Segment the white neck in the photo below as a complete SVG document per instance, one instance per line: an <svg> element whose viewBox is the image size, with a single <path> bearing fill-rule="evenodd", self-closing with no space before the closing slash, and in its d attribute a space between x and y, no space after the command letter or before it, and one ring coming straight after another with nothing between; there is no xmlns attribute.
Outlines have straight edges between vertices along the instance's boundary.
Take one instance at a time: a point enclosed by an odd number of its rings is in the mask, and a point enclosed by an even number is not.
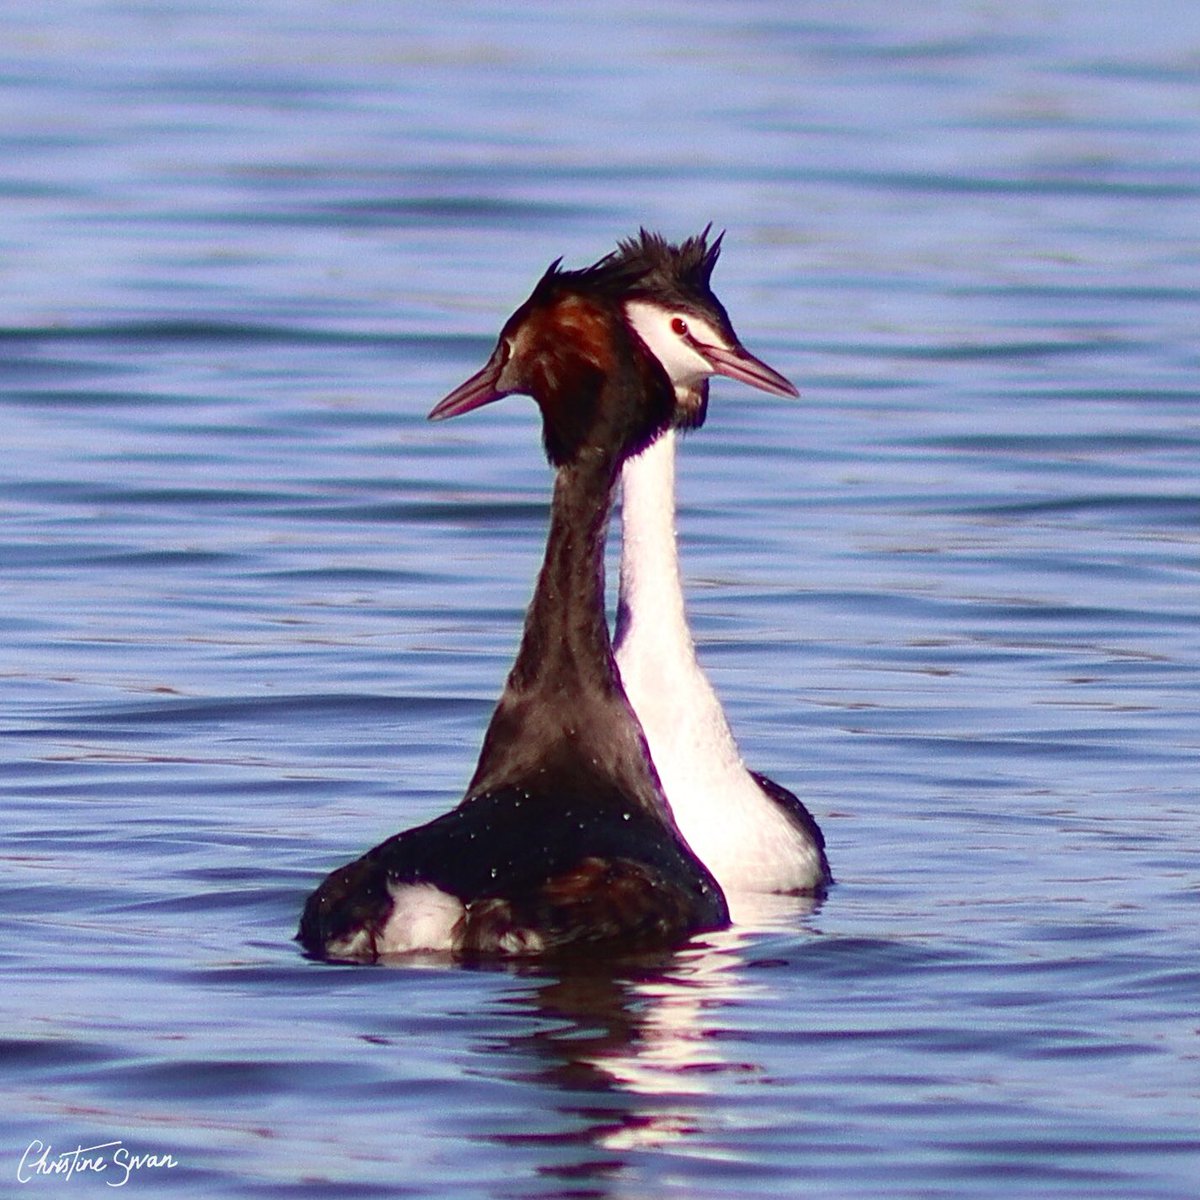
<svg viewBox="0 0 1200 1200"><path fill-rule="evenodd" d="M707 854L715 854L710 832L723 823L718 810L729 778L746 774L719 700L698 663L686 615L675 528L675 431L669 431L623 467L622 544L615 653L625 690L641 722L666 795L682 831L698 855L717 873Z"/></svg>
<svg viewBox="0 0 1200 1200"><path fill-rule="evenodd" d="M668 779L686 770L689 776L714 773L714 763L740 765L740 758L721 705L697 660L686 614L675 527L675 431L669 430L641 454L626 461L623 468L622 539L617 627L614 648L625 689L642 723L669 799L678 816L690 801L672 795Z"/></svg>
<svg viewBox="0 0 1200 1200"><path fill-rule="evenodd" d="M670 430L623 467L622 546L615 653L625 690L643 727L665 793L684 838L726 890L735 921L745 919L743 894L810 887L821 880L818 853L746 771L720 702L698 662L686 617L675 530L674 470L676 435Z"/></svg>
<svg viewBox="0 0 1200 1200"><path fill-rule="evenodd" d="M615 642L618 659L650 659L675 671L696 666L692 637L687 623L675 528L675 431L669 429L639 455L627 460L622 470L622 543L617 624Z"/></svg>

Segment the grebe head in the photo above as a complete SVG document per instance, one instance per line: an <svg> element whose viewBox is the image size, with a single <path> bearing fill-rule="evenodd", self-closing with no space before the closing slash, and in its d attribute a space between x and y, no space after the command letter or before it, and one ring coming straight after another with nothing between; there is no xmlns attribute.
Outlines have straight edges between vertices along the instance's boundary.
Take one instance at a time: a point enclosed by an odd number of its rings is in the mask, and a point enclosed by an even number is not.
<svg viewBox="0 0 1200 1200"><path fill-rule="evenodd" d="M711 289L710 279L719 255L723 233L708 246L709 227L675 247L658 235L641 230L639 238L622 242L614 258L634 277L622 305L627 322L666 372L676 393L677 409L674 425L691 428L704 422L708 395L707 382L712 375L724 375L777 395L795 398L799 394L792 382L743 348L724 308Z"/></svg>
<svg viewBox="0 0 1200 1200"><path fill-rule="evenodd" d="M676 396L662 367L627 324L622 306L632 287L647 271L647 264L627 262L615 253L580 271L562 271L557 260L550 265L530 296L506 322L493 353L484 367L441 400L428 415L432 421L457 416L517 392L531 395L541 410L546 453L556 467L587 453L624 457L638 452L667 428L675 417Z"/></svg>

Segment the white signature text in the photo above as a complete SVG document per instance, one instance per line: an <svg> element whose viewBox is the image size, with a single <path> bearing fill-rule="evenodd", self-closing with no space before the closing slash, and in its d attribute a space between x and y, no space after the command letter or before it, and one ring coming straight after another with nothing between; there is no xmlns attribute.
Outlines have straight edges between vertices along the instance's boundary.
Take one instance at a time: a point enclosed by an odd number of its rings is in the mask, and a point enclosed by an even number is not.
<svg viewBox="0 0 1200 1200"><path fill-rule="evenodd" d="M51 1144L34 1139L27 1147L17 1168L18 1183L29 1183L41 1177L53 1177L60 1181L68 1180L77 1175L106 1175L104 1182L111 1187L122 1187L139 1171L150 1169L172 1169L179 1163L171 1154L131 1152L120 1140L85 1147L78 1145L74 1149L56 1152Z"/></svg>

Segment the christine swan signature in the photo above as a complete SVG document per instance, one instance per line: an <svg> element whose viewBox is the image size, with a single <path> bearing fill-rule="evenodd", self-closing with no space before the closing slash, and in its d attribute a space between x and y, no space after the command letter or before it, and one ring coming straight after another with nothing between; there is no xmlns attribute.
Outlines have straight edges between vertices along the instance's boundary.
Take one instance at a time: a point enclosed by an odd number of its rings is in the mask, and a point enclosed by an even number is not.
<svg viewBox="0 0 1200 1200"><path fill-rule="evenodd" d="M124 1187L133 1176L142 1171L172 1169L180 1164L171 1154L155 1153L135 1153L118 1140L86 1147L79 1145L70 1150L55 1151L52 1145L35 1139L27 1147L21 1157L17 1170L17 1181L22 1184L33 1183L44 1177L64 1181L77 1176L102 1176L105 1184L111 1187Z"/></svg>

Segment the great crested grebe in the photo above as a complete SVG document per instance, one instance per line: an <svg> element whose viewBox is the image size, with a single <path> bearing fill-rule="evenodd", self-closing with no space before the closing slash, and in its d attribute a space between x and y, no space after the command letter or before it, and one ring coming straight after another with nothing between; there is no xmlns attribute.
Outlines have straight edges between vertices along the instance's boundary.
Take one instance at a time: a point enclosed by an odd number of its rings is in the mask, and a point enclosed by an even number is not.
<svg viewBox="0 0 1200 1200"><path fill-rule="evenodd" d="M651 442L675 417L676 394L665 371L627 324L622 303L648 266L612 254L588 269L563 272L556 261L506 324L488 364L434 407L431 419L455 416L515 392L529 393L541 409L545 450L556 471L546 552L513 667L485 735L476 771L459 806L425 825L399 833L327 877L306 903L297 937L309 954L327 959L368 962L412 950L451 951L461 956L665 948L728 924L728 909L719 885L678 833L640 727L627 698L613 656L604 605L604 545L622 462Z"/></svg>
<svg viewBox="0 0 1200 1200"><path fill-rule="evenodd" d="M708 378L718 373L781 396L798 396L792 383L743 350L723 307L711 291L710 278L719 254L721 237L707 246L707 231L676 246L643 230L638 240L621 243L616 258L630 268L643 268L623 307L632 326L670 374L678 403L673 427L623 466L622 547L615 651L625 690L642 724L662 784L681 833L722 886L737 917L740 893L821 893L832 881L821 831L801 801L786 788L745 767L718 698L698 662L685 613L675 530L675 429L699 426L706 415Z"/></svg>

